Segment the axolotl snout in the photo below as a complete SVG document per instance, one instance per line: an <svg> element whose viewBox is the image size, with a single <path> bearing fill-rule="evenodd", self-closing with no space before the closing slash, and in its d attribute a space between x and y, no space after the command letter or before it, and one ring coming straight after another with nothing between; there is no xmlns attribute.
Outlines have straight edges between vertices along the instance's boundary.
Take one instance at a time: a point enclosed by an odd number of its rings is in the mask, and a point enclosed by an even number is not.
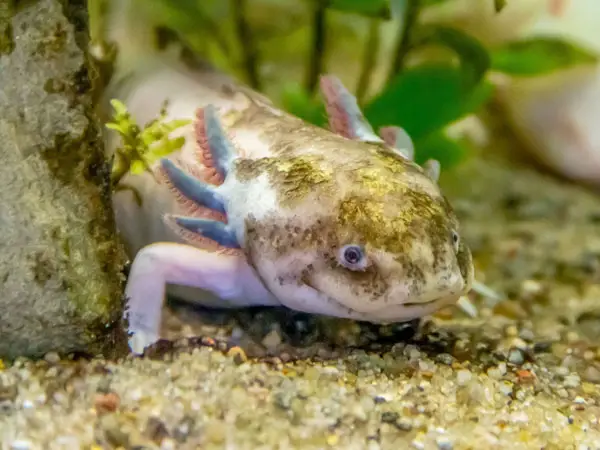
<svg viewBox="0 0 600 450"><path fill-rule="evenodd" d="M422 168L411 160L411 144L401 129L385 128L380 138L365 120L353 97L335 77L323 77L321 82L331 130L311 125L257 97L247 96L246 107L228 110L209 105L199 109L187 133L194 137L193 145L186 145L179 155L162 159L154 171L161 189L166 189L173 200L164 212L164 223L181 238L180 242L150 242L135 255L126 289L128 319L132 351L139 352L159 338L161 312L167 283L200 288L222 300L225 306L282 305L295 310L380 323L401 322L424 316L456 301L470 290L474 278L470 251L460 237L459 222L437 184L438 166L433 163Z"/></svg>

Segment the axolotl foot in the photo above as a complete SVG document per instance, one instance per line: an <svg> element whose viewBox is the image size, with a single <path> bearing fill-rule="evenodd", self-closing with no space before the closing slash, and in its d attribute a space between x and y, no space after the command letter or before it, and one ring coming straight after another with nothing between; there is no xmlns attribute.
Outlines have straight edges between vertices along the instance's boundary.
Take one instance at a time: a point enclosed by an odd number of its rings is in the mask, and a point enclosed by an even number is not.
<svg viewBox="0 0 600 450"><path fill-rule="evenodd" d="M126 315L130 337L130 347L133 353L142 354L145 348L159 339L163 306L167 284L173 284L197 287L237 306L271 305L275 302L258 279L242 254L221 254L207 251L188 245L172 243L156 243L143 248L136 257L131 267L130 275L124 295L128 301Z"/></svg>

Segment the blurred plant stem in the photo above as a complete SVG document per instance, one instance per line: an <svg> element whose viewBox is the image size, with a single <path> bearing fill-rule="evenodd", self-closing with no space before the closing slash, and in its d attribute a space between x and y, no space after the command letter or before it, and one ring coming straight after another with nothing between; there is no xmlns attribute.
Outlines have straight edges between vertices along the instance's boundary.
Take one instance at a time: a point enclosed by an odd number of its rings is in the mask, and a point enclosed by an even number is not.
<svg viewBox="0 0 600 450"><path fill-rule="evenodd" d="M246 0L232 0L231 4L234 24L242 55L242 62L249 85L254 89L261 90L262 85L258 71L259 61L258 50L249 25L246 19L246 8L247 4Z"/></svg>
<svg viewBox="0 0 600 450"><path fill-rule="evenodd" d="M324 61L325 57L326 37L326 2L318 1L311 2L313 6L312 27L312 41L310 58L307 70L305 86L307 93L312 94L314 93L318 84L319 77L323 72Z"/></svg>
<svg viewBox="0 0 600 450"><path fill-rule="evenodd" d="M107 6L105 0L88 0L89 33L92 45L95 44L101 44L103 40L104 16Z"/></svg>
<svg viewBox="0 0 600 450"><path fill-rule="evenodd" d="M505 0L494 0L494 7L496 12L498 13L502 11L506 6L507 5L507 1Z"/></svg>
<svg viewBox="0 0 600 450"><path fill-rule="evenodd" d="M380 21L377 19L371 19L366 45L365 46L362 61L362 65L356 90L356 96L359 103L361 105L368 90L374 67L375 67L377 57L380 47Z"/></svg>
<svg viewBox="0 0 600 450"><path fill-rule="evenodd" d="M412 42L411 40L413 31L418 19L421 6L421 0L404 0L404 11L398 38L393 54L394 58L391 65L388 77L388 83L391 82L396 75L401 72L404 67L406 56L412 48Z"/></svg>

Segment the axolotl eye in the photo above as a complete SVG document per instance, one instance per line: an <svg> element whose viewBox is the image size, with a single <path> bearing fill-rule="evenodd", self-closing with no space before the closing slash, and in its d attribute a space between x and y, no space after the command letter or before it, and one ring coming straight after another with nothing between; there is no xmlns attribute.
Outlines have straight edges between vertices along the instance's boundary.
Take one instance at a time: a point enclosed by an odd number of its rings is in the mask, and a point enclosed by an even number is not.
<svg viewBox="0 0 600 450"><path fill-rule="evenodd" d="M338 259L339 263L348 269L355 270L364 270L368 265L368 259L362 246L352 244L342 247L339 252Z"/></svg>
<svg viewBox="0 0 600 450"><path fill-rule="evenodd" d="M455 252L458 252L459 248L460 239L459 235L456 231L452 230L451 233L451 237Z"/></svg>

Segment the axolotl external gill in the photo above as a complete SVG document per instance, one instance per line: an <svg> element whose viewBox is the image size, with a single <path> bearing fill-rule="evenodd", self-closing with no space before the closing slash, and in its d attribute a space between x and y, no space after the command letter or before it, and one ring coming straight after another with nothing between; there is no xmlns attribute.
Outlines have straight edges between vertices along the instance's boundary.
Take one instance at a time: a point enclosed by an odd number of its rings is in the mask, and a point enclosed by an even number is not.
<svg viewBox="0 0 600 450"><path fill-rule="evenodd" d="M470 251L460 237L460 227L454 211L438 187L439 164L433 160L421 167L412 160L413 147L410 138L401 128L387 127L376 134L361 112L353 95L333 75L321 78L321 87L331 130L315 126L281 110L257 96L246 96L246 107L228 111L211 104L198 108L188 131L196 141L153 165L153 176L169 194L173 205L165 208L164 224L181 238L181 242L146 241L133 260L125 292L131 351L138 353L159 339L166 284L190 286L207 292L227 306L280 305L299 311L379 323L403 322L429 314L455 302L472 288L473 268ZM128 175L129 182L142 175Z"/></svg>

